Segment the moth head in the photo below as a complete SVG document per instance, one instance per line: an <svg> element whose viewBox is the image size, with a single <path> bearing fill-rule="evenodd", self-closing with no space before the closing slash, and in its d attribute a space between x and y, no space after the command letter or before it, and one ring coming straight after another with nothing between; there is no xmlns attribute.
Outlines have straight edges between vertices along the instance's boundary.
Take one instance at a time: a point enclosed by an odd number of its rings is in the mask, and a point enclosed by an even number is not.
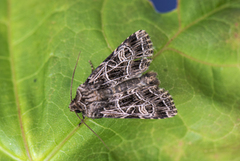
<svg viewBox="0 0 240 161"><path fill-rule="evenodd" d="M82 108L80 108L78 104L77 104L75 99L73 99L69 105L69 107L70 111L78 113L81 113L82 112Z"/></svg>

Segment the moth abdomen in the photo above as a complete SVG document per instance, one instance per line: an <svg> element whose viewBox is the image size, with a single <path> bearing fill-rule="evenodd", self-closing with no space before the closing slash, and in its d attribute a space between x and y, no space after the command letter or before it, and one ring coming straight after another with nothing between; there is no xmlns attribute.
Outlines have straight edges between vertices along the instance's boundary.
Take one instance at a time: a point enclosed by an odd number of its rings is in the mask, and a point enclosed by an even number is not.
<svg viewBox="0 0 240 161"><path fill-rule="evenodd" d="M160 83L161 82L157 79L156 75L157 77L157 73L153 72L149 72L147 73L142 76L141 75L141 80L142 84L149 86L150 84L150 86L157 85L157 87Z"/></svg>

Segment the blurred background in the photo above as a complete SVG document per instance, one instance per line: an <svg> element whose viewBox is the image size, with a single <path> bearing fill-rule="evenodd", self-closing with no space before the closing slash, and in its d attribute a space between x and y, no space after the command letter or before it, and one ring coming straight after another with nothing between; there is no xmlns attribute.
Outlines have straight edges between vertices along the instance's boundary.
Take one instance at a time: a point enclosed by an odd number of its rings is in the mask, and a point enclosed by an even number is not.
<svg viewBox="0 0 240 161"><path fill-rule="evenodd" d="M154 6L156 11L162 13L169 12L175 9L177 5L177 0L151 0L151 2L152 2Z"/></svg>

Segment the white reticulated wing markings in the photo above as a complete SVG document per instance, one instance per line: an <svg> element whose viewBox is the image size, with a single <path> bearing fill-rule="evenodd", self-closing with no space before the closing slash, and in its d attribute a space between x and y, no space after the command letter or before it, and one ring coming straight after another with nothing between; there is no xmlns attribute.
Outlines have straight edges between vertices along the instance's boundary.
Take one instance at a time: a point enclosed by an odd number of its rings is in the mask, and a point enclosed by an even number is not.
<svg viewBox="0 0 240 161"><path fill-rule="evenodd" d="M71 102L69 106L70 110L78 113L82 112L83 117L96 118L130 118L153 119L161 119L175 116L177 113L173 100L170 94L162 88L158 88L159 80L156 78L157 74L153 72L149 72L143 75L141 74L146 71L150 64L153 52L152 43L147 33L143 30L139 30L130 36L101 63L92 73L83 84L80 85L77 90L76 97Z"/></svg>

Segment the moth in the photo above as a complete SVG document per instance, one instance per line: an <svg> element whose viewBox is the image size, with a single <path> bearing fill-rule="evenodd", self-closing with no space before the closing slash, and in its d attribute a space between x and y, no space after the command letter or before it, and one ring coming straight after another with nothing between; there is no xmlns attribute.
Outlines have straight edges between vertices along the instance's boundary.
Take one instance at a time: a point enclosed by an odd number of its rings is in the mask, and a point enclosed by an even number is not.
<svg viewBox="0 0 240 161"><path fill-rule="evenodd" d="M177 113L173 100L170 94L162 88L158 87L160 83L156 76L158 75L153 72L148 72L143 74L148 68L152 60L153 50L152 43L147 33L143 30L139 30L131 35L114 50L91 74L84 83L80 85L77 89L76 95L69 105L70 110L76 113L82 113L83 118L86 117L94 119L99 118L129 118L152 119L159 119L174 117Z"/></svg>

